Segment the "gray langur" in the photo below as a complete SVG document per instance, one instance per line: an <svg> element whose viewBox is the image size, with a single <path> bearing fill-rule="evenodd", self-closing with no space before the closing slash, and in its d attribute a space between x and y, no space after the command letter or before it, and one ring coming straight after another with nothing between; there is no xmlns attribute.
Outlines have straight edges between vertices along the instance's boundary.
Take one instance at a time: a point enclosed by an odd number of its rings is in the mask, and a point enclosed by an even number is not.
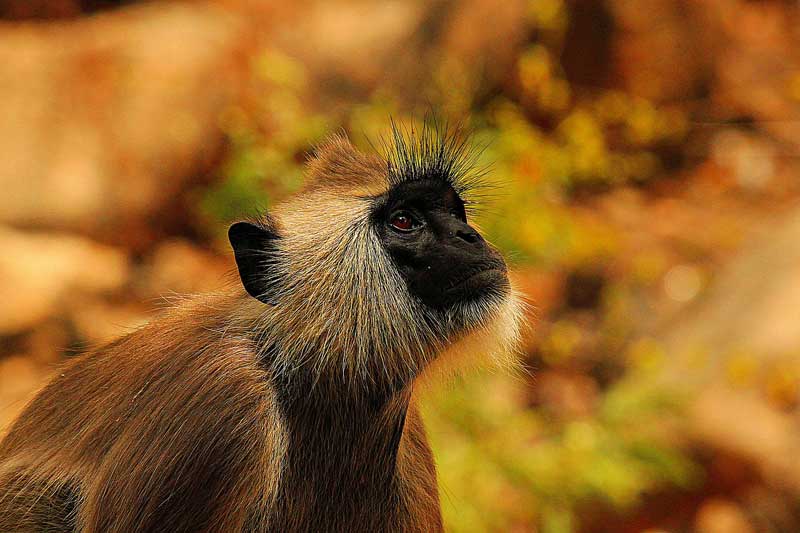
<svg viewBox="0 0 800 533"><path fill-rule="evenodd" d="M287 532L300 531L429 532L442 530L435 466L416 403L420 382L446 365L458 365L469 355L504 357L512 352L518 333L521 300L510 284L504 259L467 221L474 175L468 147L454 136L427 129L409 135L395 129L387 157L360 154L343 136L335 136L318 148L308 167L305 188L260 219L233 224L228 232L241 282L220 293L187 299L144 327L101 348L72 359L30 403L0 443L0 532Z"/></svg>

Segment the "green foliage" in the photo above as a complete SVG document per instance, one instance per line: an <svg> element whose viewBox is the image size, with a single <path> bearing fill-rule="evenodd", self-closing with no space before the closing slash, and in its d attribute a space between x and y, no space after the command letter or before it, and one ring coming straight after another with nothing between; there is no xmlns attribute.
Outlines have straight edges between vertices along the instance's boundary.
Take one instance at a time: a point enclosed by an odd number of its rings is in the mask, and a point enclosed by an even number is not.
<svg viewBox="0 0 800 533"><path fill-rule="evenodd" d="M601 400L595 416L571 419L564 419L542 410L526 409L513 400L521 396L518 383L508 377L494 376L469 380L434 398L425 412L431 438L438 459L443 508L448 526L453 531L508 531L525 524L537 524L544 533L573 531L581 506L594 502L603 502L624 512L637 504L643 494L669 486L688 487L698 479L698 473L670 439L669 426L679 423L676 400L664 391L627 384L612 387Z"/></svg>

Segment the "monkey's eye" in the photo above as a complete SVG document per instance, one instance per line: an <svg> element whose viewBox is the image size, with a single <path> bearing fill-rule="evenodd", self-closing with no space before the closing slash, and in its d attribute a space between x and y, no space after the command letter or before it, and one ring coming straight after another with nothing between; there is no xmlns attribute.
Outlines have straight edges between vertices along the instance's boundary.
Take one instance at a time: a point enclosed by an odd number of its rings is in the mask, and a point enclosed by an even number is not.
<svg viewBox="0 0 800 533"><path fill-rule="evenodd" d="M398 211L391 215L389 224L394 229L401 232L410 232L422 226L422 225L412 214L407 211Z"/></svg>

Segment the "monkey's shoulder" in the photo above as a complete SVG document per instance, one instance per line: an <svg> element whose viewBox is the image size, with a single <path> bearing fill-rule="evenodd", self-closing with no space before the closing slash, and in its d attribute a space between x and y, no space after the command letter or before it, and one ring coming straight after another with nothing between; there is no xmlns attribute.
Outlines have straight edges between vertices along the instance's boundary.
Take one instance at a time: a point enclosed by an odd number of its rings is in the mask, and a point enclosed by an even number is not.
<svg viewBox="0 0 800 533"><path fill-rule="evenodd" d="M4 484L3 473L45 480L45 485L70 484L78 494L77 521L88 531L232 531L243 524L251 507L264 498L278 469L282 427L275 410L275 396L266 373L259 365L251 342L207 321L180 322L169 316L99 349L70 360L28 406L0 446L0 494L9 490L13 501L29 501L26 491L36 490L32 483Z"/></svg>

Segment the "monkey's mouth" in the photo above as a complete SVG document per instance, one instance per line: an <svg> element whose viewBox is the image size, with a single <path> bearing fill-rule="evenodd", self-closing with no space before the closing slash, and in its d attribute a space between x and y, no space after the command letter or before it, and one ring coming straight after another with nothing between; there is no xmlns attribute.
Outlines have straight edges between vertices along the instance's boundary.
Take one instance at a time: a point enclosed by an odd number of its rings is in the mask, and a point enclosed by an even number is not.
<svg viewBox="0 0 800 533"><path fill-rule="evenodd" d="M447 286L444 291L450 296L465 300L471 300L495 292L501 292L509 287L509 283L505 266L491 266L493 267L479 269L459 278Z"/></svg>
<svg viewBox="0 0 800 533"><path fill-rule="evenodd" d="M506 266L503 261L490 260L467 263L454 261L450 263L437 265L436 269L418 271L416 276L412 279L412 292L417 295L431 308L441 310L449 310L458 305L477 302L487 298L502 298L509 292L510 288Z"/></svg>
<svg viewBox="0 0 800 533"><path fill-rule="evenodd" d="M505 271L499 268L487 268L489 269L482 270L476 273L473 273L452 283L449 288L456 288L463 285L477 282L477 284L487 280L506 279Z"/></svg>

